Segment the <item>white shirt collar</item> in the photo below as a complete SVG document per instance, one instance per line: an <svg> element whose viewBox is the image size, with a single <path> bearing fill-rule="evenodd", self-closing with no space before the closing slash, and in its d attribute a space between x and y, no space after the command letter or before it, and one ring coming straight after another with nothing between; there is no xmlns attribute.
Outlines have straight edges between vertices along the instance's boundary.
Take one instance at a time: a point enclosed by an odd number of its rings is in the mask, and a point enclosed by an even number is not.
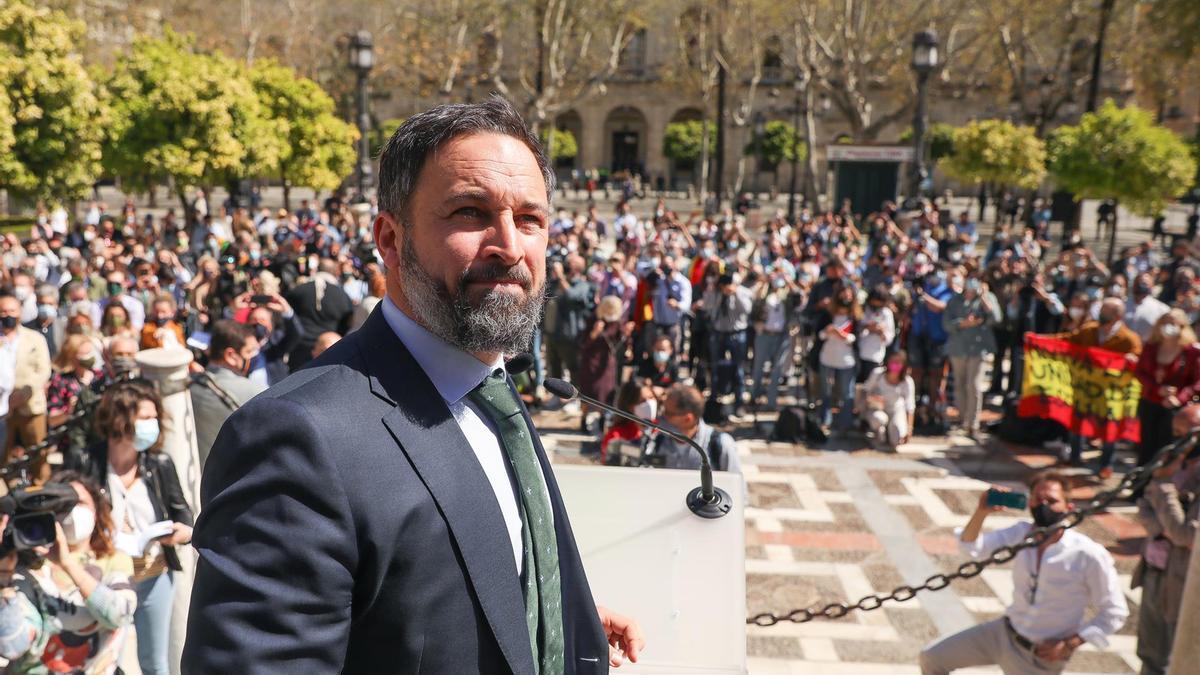
<svg viewBox="0 0 1200 675"><path fill-rule="evenodd" d="M385 297L380 303L383 315L389 326L413 356L448 405L457 403L496 369L505 367L502 357L491 365L483 363L474 356L450 344L430 332L399 309L390 297Z"/></svg>

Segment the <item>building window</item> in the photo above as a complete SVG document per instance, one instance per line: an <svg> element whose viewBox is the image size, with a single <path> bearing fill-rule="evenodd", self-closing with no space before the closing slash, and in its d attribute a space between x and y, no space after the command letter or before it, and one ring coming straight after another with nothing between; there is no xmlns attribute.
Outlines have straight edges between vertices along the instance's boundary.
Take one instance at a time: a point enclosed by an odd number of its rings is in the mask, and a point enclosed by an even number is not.
<svg viewBox="0 0 1200 675"><path fill-rule="evenodd" d="M765 42L762 66L762 81L766 83L775 83L782 82L784 78L784 69L781 39L777 36L772 36Z"/></svg>
<svg viewBox="0 0 1200 675"><path fill-rule="evenodd" d="M646 68L646 31L643 27L634 32L622 50L619 59L619 73L624 76L637 78L645 76Z"/></svg>

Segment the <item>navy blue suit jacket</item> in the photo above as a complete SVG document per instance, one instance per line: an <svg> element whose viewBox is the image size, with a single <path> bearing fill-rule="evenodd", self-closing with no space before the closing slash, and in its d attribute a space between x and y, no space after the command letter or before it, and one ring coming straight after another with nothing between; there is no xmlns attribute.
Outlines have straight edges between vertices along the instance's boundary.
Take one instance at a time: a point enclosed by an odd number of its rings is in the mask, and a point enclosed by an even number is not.
<svg viewBox="0 0 1200 675"><path fill-rule="evenodd" d="M494 493L472 450L437 390L376 309L366 323L305 368L249 402L225 423L204 468L201 512L193 539L200 556L191 605L182 669L189 674L366 673L534 673L522 594L509 538ZM537 435L533 436L554 509L562 581L566 672L587 675L608 672L608 649L559 490Z"/></svg>

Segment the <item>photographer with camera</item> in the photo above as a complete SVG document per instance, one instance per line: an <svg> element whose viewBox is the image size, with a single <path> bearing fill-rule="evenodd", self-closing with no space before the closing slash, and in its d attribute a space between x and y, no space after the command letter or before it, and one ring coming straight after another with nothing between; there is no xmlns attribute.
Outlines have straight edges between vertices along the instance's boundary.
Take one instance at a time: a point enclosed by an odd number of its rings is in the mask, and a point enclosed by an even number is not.
<svg viewBox="0 0 1200 675"><path fill-rule="evenodd" d="M95 413L96 429L105 440L87 449L79 471L105 486L112 502L115 539L119 548L133 556L134 581L139 605L134 618L138 637L138 658L144 675L167 674L169 624L173 599L173 573L183 570L174 547L191 542L193 516L184 496L175 467L169 456L161 451L163 440L160 430L164 414L160 396L151 384L143 380L115 382L104 394Z"/></svg>
<svg viewBox="0 0 1200 675"><path fill-rule="evenodd" d="M110 505L96 482L70 471L55 474L45 490L62 493L50 515L54 518L53 544L23 549L24 535L7 531L0 555L0 655L9 661L6 673L74 672L100 675L117 672L120 655L135 613L137 598L130 579L133 569L129 556L115 549ZM29 528L19 527L21 507L17 505L12 529L30 533ZM9 530L9 516L0 516L0 527Z"/></svg>

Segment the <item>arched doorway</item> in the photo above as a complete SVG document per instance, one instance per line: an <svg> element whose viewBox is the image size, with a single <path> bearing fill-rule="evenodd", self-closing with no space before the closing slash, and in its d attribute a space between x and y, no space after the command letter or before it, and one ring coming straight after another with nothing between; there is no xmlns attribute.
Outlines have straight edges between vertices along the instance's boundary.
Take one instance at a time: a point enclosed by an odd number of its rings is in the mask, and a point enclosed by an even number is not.
<svg viewBox="0 0 1200 675"><path fill-rule="evenodd" d="M683 189L689 184L698 185L700 181L700 159L694 160L670 160L669 181L669 186L672 191ZM670 123L701 121L704 117L703 113L699 108L691 107L685 107L676 111L670 120Z"/></svg>
<svg viewBox="0 0 1200 675"><path fill-rule="evenodd" d="M574 110L570 110L557 116L554 122L554 126L557 130L568 132L574 140L575 153L570 156L556 155L553 159L553 165L560 181L570 179L574 170L580 166L580 159L579 154L581 150L583 121L579 113Z"/></svg>
<svg viewBox="0 0 1200 675"><path fill-rule="evenodd" d="M609 140L608 151L608 166L613 173L626 172L644 174L646 151L647 122L642 112L636 108L629 106L621 106L610 111L605 122L605 138Z"/></svg>

